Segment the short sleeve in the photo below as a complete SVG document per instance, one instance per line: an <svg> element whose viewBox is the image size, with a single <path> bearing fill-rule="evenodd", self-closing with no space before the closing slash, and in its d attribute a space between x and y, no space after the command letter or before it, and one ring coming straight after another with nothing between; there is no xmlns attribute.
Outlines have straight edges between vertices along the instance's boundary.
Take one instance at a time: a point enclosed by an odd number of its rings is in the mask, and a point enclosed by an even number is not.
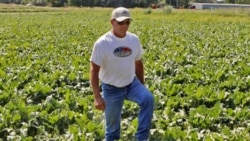
<svg viewBox="0 0 250 141"><path fill-rule="evenodd" d="M142 55L143 55L143 49L141 44L138 38L136 39L138 39L137 42L138 53L136 55L136 61L140 60Z"/></svg>
<svg viewBox="0 0 250 141"><path fill-rule="evenodd" d="M102 50L102 46L100 42L95 42L91 56L90 61L91 61L98 65L98 66L102 66L103 58L104 54Z"/></svg>

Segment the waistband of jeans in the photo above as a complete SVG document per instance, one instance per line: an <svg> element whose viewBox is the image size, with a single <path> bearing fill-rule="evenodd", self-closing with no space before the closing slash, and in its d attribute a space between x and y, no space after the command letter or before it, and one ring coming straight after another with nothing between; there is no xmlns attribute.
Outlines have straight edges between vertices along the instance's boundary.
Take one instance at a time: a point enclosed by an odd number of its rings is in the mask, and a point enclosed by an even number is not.
<svg viewBox="0 0 250 141"><path fill-rule="evenodd" d="M128 87L135 81L136 77L134 77L133 81L127 85L122 87L118 87L107 83L101 82L104 84L108 86L116 87L117 88L121 88Z"/></svg>

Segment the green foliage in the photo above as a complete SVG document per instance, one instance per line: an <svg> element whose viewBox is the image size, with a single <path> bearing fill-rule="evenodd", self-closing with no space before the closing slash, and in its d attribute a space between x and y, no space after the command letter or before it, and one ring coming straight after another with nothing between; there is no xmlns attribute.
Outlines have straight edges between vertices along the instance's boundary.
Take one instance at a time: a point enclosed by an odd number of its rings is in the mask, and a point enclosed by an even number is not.
<svg viewBox="0 0 250 141"><path fill-rule="evenodd" d="M65 0L51 0L51 6L54 7L63 7L65 2Z"/></svg>
<svg viewBox="0 0 250 141"><path fill-rule="evenodd" d="M167 14L171 14L172 12L172 6L167 5L163 7L163 13Z"/></svg>
<svg viewBox="0 0 250 141"><path fill-rule="evenodd" d="M32 4L38 6L46 6L47 2L46 0L32 0Z"/></svg>
<svg viewBox="0 0 250 141"><path fill-rule="evenodd" d="M144 10L144 14L151 14L152 13L152 9L151 8L147 8L145 9Z"/></svg>
<svg viewBox="0 0 250 141"><path fill-rule="evenodd" d="M248 14L241 11L225 16L222 11L178 11L174 10L169 14L162 13L162 9L155 9L150 15L143 14L137 9L130 9L134 20L129 29L139 36L145 52L144 57L146 86L153 92L155 99L155 109L151 133L151 141L182 140L192 141L205 140L216 140L220 141L229 140L249 140L250 122L249 106L250 104L249 53L250 39L249 32L250 26ZM0 140L70 140L74 141L81 140L91 140L99 141L104 138L103 113L95 109L93 105L93 98L89 83L89 59L94 41L101 35L110 29L109 21L111 9L90 8L86 9L66 9L31 8L15 7L15 9L2 8L0 28L0 134ZM137 120L138 106L133 103L125 102L122 117L122 125L121 140L132 140L137 127Z"/></svg>

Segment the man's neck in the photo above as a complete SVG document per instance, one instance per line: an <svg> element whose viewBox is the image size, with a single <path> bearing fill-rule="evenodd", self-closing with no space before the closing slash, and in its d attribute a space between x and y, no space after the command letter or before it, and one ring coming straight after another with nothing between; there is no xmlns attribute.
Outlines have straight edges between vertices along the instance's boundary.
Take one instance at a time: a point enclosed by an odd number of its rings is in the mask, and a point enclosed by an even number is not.
<svg viewBox="0 0 250 141"><path fill-rule="evenodd" d="M113 30L111 31L114 35L115 36L119 38L124 38L126 36L126 32L125 34L120 34L116 32Z"/></svg>

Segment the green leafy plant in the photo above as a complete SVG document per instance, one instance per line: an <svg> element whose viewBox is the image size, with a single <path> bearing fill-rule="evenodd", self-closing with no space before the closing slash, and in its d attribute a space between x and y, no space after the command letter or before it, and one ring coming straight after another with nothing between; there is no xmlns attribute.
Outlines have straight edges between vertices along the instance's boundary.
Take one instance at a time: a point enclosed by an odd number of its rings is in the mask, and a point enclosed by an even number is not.
<svg viewBox="0 0 250 141"><path fill-rule="evenodd" d="M197 141L202 140L216 140L220 141L229 140L249 140L250 123L249 106L250 102L249 55L250 38L249 33L250 24L248 15L244 13L223 15L220 11L213 11L175 10L171 8L166 14L161 11L164 9L156 9L150 14L142 14L140 9L131 9L134 20L130 27L130 31L137 34L140 38L144 51L143 58L145 69L146 86L155 96L155 107L150 140L154 141L177 140ZM17 7L15 8L2 8L0 28L0 140L71 140L75 141L82 140L101 141L104 137L104 123L103 112L96 110L93 104L93 96L89 81L89 60L94 41L101 35L109 30L110 9L86 8L77 9L73 8L57 9L29 7ZM121 140L133 140L137 127L137 114L139 109L136 104L125 102L122 115L122 127Z"/></svg>

